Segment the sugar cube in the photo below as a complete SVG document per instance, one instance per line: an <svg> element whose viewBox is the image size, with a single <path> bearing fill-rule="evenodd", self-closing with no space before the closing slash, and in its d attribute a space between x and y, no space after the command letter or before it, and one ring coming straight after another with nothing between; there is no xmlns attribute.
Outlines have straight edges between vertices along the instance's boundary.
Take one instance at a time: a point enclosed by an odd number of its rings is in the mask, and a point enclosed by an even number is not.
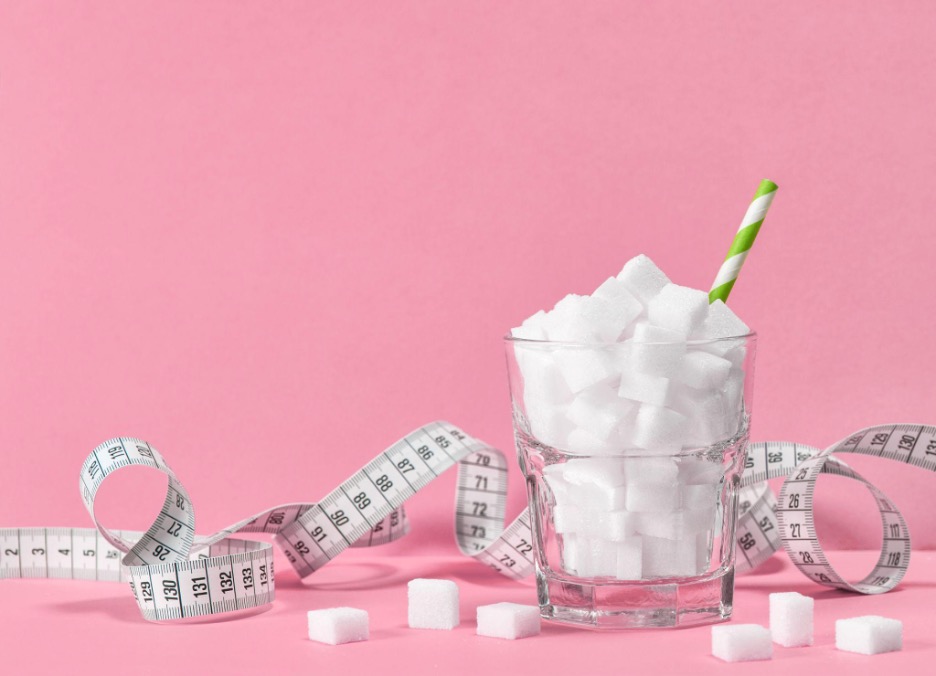
<svg viewBox="0 0 936 676"><path fill-rule="evenodd" d="M367 640L369 636L369 617L367 611L348 607L338 607L327 609L313 610L308 612L308 635L310 640L333 645Z"/></svg>
<svg viewBox="0 0 936 676"><path fill-rule="evenodd" d="M714 502L704 507L696 509L680 509L669 512L646 512L639 515L637 529L640 534L671 540L680 540L693 537L697 534L714 528L716 515L716 506Z"/></svg>
<svg viewBox="0 0 936 676"><path fill-rule="evenodd" d="M568 450L577 453L592 455L609 455L615 452L616 448L613 442L598 437L591 433L587 428L575 427L568 435L568 441L565 447Z"/></svg>
<svg viewBox="0 0 936 676"><path fill-rule="evenodd" d="M671 484L676 482L680 467L674 458L666 457L637 457L622 458L623 473L626 478L626 483L635 484L647 483L658 484Z"/></svg>
<svg viewBox="0 0 936 676"><path fill-rule="evenodd" d="M725 385L732 367L732 362L705 351L693 350L684 355L678 365L675 378L694 388L700 389L719 390Z"/></svg>
<svg viewBox="0 0 936 676"><path fill-rule="evenodd" d="M622 509L591 512L585 513L580 524L581 531L585 534L613 542L623 542L630 539L635 535L639 514Z"/></svg>
<svg viewBox="0 0 936 676"><path fill-rule="evenodd" d="M709 305L708 296L705 292L673 284L668 284L648 303L648 317L651 324L689 335L702 326L707 314Z"/></svg>
<svg viewBox="0 0 936 676"><path fill-rule="evenodd" d="M837 620L835 625L836 637L836 649L868 655L902 650L902 621L878 616L869 615L846 619Z"/></svg>
<svg viewBox="0 0 936 676"><path fill-rule="evenodd" d="M813 644L813 620L814 598L794 592L786 593L770 593L769 598L769 624L773 641L778 644L787 647L809 646Z"/></svg>
<svg viewBox="0 0 936 676"><path fill-rule="evenodd" d="M590 338L588 328L579 319L587 301L586 297L576 294L569 294L557 302L553 309L547 313L543 321L549 341L586 342Z"/></svg>
<svg viewBox="0 0 936 676"><path fill-rule="evenodd" d="M615 570L615 578L623 580L639 580L642 576L642 539L638 536L633 536L622 542L617 545L617 560Z"/></svg>
<svg viewBox="0 0 936 676"><path fill-rule="evenodd" d="M572 392L568 387L555 358L556 349L534 344L515 344L514 352L519 370L522 376L524 401L529 405L530 400L552 404L565 403L572 399Z"/></svg>
<svg viewBox="0 0 936 676"><path fill-rule="evenodd" d="M692 338L710 340L743 336L750 332L749 327L721 300L717 300L710 304L706 318L696 332L692 334ZM729 349L735 345L728 345Z"/></svg>
<svg viewBox="0 0 936 676"><path fill-rule="evenodd" d="M650 258L642 254L633 258L626 263L617 277L638 300L645 305L665 287L671 280L653 262Z"/></svg>
<svg viewBox="0 0 936 676"><path fill-rule="evenodd" d="M546 314L542 309L536 313L525 320L520 327L515 328L510 331L513 337L529 340L547 340L546 321Z"/></svg>
<svg viewBox="0 0 936 676"><path fill-rule="evenodd" d="M563 503L560 502L553 507L552 512L554 529L559 534L573 533L578 532L584 529L583 511L578 505Z"/></svg>
<svg viewBox="0 0 936 676"><path fill-rule="evenodd" d="M649 374L668 378L674 376L681 369L686 351L685 334L665 328L651 325L645 322L638 322L635 326L632 338L629 342L629 351L627 352L625 368Z"/></svg>
<svg viewBox="0 0 936 676"><path fill-rule="evenodd" d="M659 452L672 452L680 449L685 441L687 426L687 418L683 414L668 408L645 403L640 408L636 417L633 433L633 441L638 447Z"/></svg>
<svg viewBox="0 0 936 676"><path fill-rule="evenodd" d="M574 398L567 411L567 416L575 425L584 429L594 436L604 440L609 439L625 421L632 412L636 412L636 405L626 400L620 399L614 389L603 384L582 391Z"/></svg>
<svg viewBox="0 0 936 676"><path fill-rule="evenodd" d="M612 299L596 296L587 298L583 304L577 320L588 332L590 338L599 342L612 342L617 341L634 320L642 311L642 305L631 296Z"/></svg>
<svg viewBox="0 0 936 676"><path fill-rule="evenodd" d="M669 512L678 508L679 500L678 486L674 484L660 484L640 482L628 485L626 490L625 507L630 512Z"/></svg>
<svg viewBox="0 0 936 676"><path fill-rule="evenodd" d="M646 535L642 535L642 556L643 578L681 577L697 575L700 571L700 562L698 548L702 538L686 538L677 540Z"/></svg>
<svg viewBox="0 0 936 676"><path fill-rule="evenodd" d="M617 376L618 370L613 362L611 351L600 350L592 346L581 346L570 345L560 347L554 351L554 360L572 393L577 393L587 388Z"/></svg>
<svg viewBox="0 0 936 676"><path fill-rule="evenodd" d="M666 404L671 381L663 377L630 370L621 375L621 382L619 388L619 396L629 400L661 406Z"/></svg>
<svg viewBox="0 0 936 676"><path fill-rule="evenodd" d="M643 311L643 304L628 289L627 284L623 281L615 277L610 277L604 282L593 292L592 297L601 298L610 302L621 309L629 318L628 323L637 318Z"/></svg>
<svg viewBox="0 0 936 676"><path fill-rule="evenodd" d="M454 581L440 579L413 579L408 584L408 623L411 628L450 630L459 625L459 589Z"/></svg>
<svg viewBox="0 0 936 676"><path fill-rule="evenodd" d="M504 602L477 607L477 635L512 640L538 635L541 628L541 620L539 608L535 606Z"/></svg>
<svg viewBox="0 0 936 676"><path fill-rule="evenodd" d="M592 483L607 487L623 486L627 483L626 472L627 464L620 459L611 459L573 458L564 463L558 463L546 466L543 473L549 476L556 475L560 476L567 482L579 485Z"/></svg>
<svg viewBox="0 0 936 676"><path fill-rule="evenodd" d="M770 631L765 627L754 624L739 624L735 625L721 625L712 627L712 655L728 662L732 662L773 659L773 648Z"/></svg>
<svg viewBox="0 0 936 676"><path fill-rule="evenodd" d="M532 436L543 443L554 447L563 448L567 445L569 435L573 428L572 424L566 416L566 410L563 406L539 402L538 400L532 399L526 403L526 416Z"/></svg>

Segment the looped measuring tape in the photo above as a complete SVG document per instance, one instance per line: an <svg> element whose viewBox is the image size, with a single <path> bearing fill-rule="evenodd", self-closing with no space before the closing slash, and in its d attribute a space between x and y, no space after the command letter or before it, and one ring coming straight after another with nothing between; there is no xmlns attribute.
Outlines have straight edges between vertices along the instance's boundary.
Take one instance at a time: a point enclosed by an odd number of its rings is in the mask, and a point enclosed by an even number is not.
<svg viewBox="0 0 936 676"><path fill-rule="evenodd" d="M471 437L449 423L439 421L414 431L386 450L317 503L289 504L270 509L206 537L196 537L194 510L186 490L160 454L144 440L121 437L101 444L84 460L80 480L82 498L95 523L96 529L42 528L0 529L0 578L39 577L128 581L145 619L156 620L204 617L264 606L274 599L273 553L271 544L231 537L238 532L271 532L300 577L307 577L350 546L373 546L399 539L410 529L402 503L454 465L458 465L455 522L456 541L462 552L517 580L533 572L531 525L527 510L505 528L507 461L502 452ZM824 451L786 441L749 444L741 483L736 564L739 573L755 568L783 546L799 570L820 584L865 594L882 593L895 587L906 572L910 555L909 531L901 515L885 495L832 454L846 452L886 457L936 472L936 428L918 425L883 425L864 429ZM819 544L813 520L813 497L817 476L824 471L860 481L872 492L881 514L885 541L877 564L869 575L853 585L843 580L829 564ZM157 518L145 533L110 530L99 523L94 513L94 498L103 481L115 471L131 465L152 467L168 476L167 496ZM778 501L764 481L786 475Z"/></svg>

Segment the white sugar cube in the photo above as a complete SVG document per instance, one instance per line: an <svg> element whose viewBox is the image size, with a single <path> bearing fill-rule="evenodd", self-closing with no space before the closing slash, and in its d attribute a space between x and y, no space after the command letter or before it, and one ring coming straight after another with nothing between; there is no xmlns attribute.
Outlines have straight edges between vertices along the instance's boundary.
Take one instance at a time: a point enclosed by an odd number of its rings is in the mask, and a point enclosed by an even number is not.
<svg viewBox="0 0 936 676"><path fill-rule="evenodd" d="M601 297L589 297L582 307L578 320L587 331L590 338L598 342L613 342L618 340L634 320L642 311L642 306L630 295L628 300L620 299L612 300Z"/></svg>
<svg viewBox="0 0 936 676"><path fill-rule="evenodd" d="M584 534L596 537L613 542L623 542L635 536L639 514L622 509L615 509L608 511L589 512L585 514L580 524L581 529Z"/></svg>
<svg viewBox="0 0 936 676"><path fill-rule="evenodd" d="M808 646L813 644L813 628L814 598L794 592L786 593L770 593L769 598L769 623L773 642L786 647Z"/></svg>
<svg viewBox="0 0 936 676"><path fill-rule="evenodd" d="M643 578L683 577L696 575L701 571L699 549L702 539L693 537L677 540L646 535L642 537L642 556Z"/></svg>
<svg viewBox="0 0 936 676"><path fill-rule="evenodd" d="M641 254L627 262L617 277L638 300L645 305L665 287L671 280L653 262L649 257Z"/></svg>
<svg viewBox="0 0 936 676"><path fill-rule="evenodd" d="M667 402L671 380L658 376L629 370L621 375L621 381L618 392L621 397L634 401L662 406Z"/></svg>
<svg viewBox="0 0 936 676"><path fill-rule="evenodd" d="M600 298L610 302L620 309L629 318L628 324L637 318L643 311L643 304L629 291L626 283L614 277L610 277L593 292L592 296L596 298Z"/></svg>
<svg viewBox="0 0 936 676"><path fill-rule="evenodd" d="M620 372L613 361L613 357L610 351L597 349L593 346L563 346L554 350L554 359L567 385L574 394L592 386L615 377Z"/></svg>
<svg viewBox="0 0 936 676"><path fill-rule="evenodd" d="M728 625L712 626L712 655L727 662L734 662L772 659L773 653L770 631L763 626L752 624Z"/></svg>
<svg viewBox="0 0 936 676"><path fill-rule="evenodd" d="M744 336L750 332L749 327L721 300L717 300L710 304L706 318L698 329L692 334L692 338L709 340ZM726 345L730 348L736 345Z"/></svg>
<svg viewBox="0 0 936 676"><path fill-rule="evenodd" d="M679 496L677 484L636 483L628 485L626 489L625 508L632 512L670 512L675 510L679 503Z"/></svg>
<svg viewBox="0 0 936 676"><path fill-rule="evenodd" d="M654 326L644 322L638 322L635 326L633 336L628 345L629 349L626 356L625 368L648 374L669 378L681 371L686 351L685 334L665 328Z"/></svg>
<svg viewBox="0 0 936 676"><path fill-rule="evenodd" d="M718 487L721 481L725 471L720 463L703 458L687 456L679 459L678 464L678 475L680 483L690 485L698 484Z"/></svg>
<svg viewBox="0 0 936 676"><path fill-rule="evenodd" d="M627 482L627 463L621 459L611 459L573 458L564 463L560 463L549 465L544 469L544 474L549 476L556 475L561 476L564 481L577 485L594 484L605 487L624 486Z"/></svg>
<svg viewBox="0 0 936 676"><path fill-rule="evenodd" d="M529 340L547 340L546 321L546 314L542 309L524 321L521 326L510 330L513 337Z"/></svg>
<svg viewBox="0 0 936 676"><path fill-rule="evenodd" d="M638 535L621 542L617 546L617 559L614 576L618 579L625 580L638 580L642 578L642 540Z"/></svg>
<svg viewBox="0 0 936 676"><path fill-rule="evenodd" d="M616 449L615 444L606 439L602 439L592 434L587 429L576 427L568 434L568 440L565 449L575 453L593 455L610 455L614 453Z"/></svg>
<svg viewBox="0 0 936 676"><path fill-rule="evenodd" d="M549 341L587 342L590 338L588 328L580 320L581 315L587 301L586 297L576 294L569 294L557 302L553 309L547 313L543 321Z"/></svg>
<svg viewBox="0 0 936 676"><path fill-rule="evenodd" d="M835 625L836 637L836 649L868 655L902 650L902 621L878 616L869 615L846 619L837 620Z"/></svg>
<svg viewBox="0 0 936 676"><path fill-rule="evenodd" d="M622 459L623 473L627 484L670 484L675 483L680 470L675 459L667 457L631 457Z"/></svg>
<svg viewBox="0 0 936 676"><path fill-rule="evenodd" d="M615 576L618 558L618 543L604 540L580 534L562 536L562 565L566 571L581 577L596 577Z"/></svg>
<svg viewBox="0 0 936 676"><path fill-rule="evenodd" d="M704 484L680 485L678 489L680 497L679 503L681 508L695 510L710 508L714 509L717 504L720 483L709 483Z"/></svg>
<svg viewBox="0 0 936 676"><path fill-rule="evenodd" d="M637 405L627 400L620 399L614 389L609 386L601 384L578 393L569 406L567 413L569 420L577 426L584 429L597 438L607 441L636 411Z"/></svg>
<svg viewBox="0 0 936 676"><path fill-rule="evenodd" d="M639 534L672 540L680 540L693 537L702 532L712 530L715 524L716 512L716 506L714 502L705 507L696 509L680 509L675 511L658 513L650 512L640 513L637 528Z"/></svg>
<svg viewBox="0 0 936 676"><path fill-rule="evenodd" d="M576 533L584 530L583 510L578 505L565 503L560 502L553 507L552 512L554 529L559 534Z"/></svg>
<svg viewBox="0 0 936 676"><path fill-rule="evenodd" d="M529 423L532 436L543 443L558 448L563 448L567 445L569 435L573 428L572 424L565 415L565 407L558 405L554 405L531 400L526 403L526 417Z"/></svg>
<svg viewBox="0 0 936 676"><path fill-rule="evenodd" d="M678 365L675 378L696 389L720 390L727 382L732 366L731 362L708 352L695 350L685 354Z"/></svg>
<svg viewBox="0 0 936 676"><path fill-rule="evenodd" d="M680 413L668 408L645 403L640 408L637 414L632 437L634 444L641 448L656 451L661 453L678 451L685 442L688 418Z"/></svg>
<svg viewBox="0 0 936 676"><path fill-rule="evenodd" d="M541 345L527 344L514 344L514 352L518 367L522 376L524 402L528 405L531 400L551 404L566 403L572 399L572 392L569 388L554 356L556 351Z"/></svg>
<svg viewBox="0 0 936 676"><path fill-rule="evenodd" d="M411 628L450 630L459 625L459 589L454 581L440 579L413 579L408 584L408 623Z"/></svg>
<svg viewBox="0 0 936 676"><path fill-rule="evenodd" d="M676 331L688 336L701 327L706 317L708 310L708 295L702 291L669 283L648 303L648 317L651 324Z"/></svg>
<svg viewBox="0 0 936 676"><path fill-rule="evenodd" d="M513 640L538 635L541 629L541 620L539 608L535 606L504 602L477 607L477 634L481 636Z"/></svg>
<svg viewBox="0 0 936 676"><path fill-rule="evenodd" d="M308 612L308 635L310 640L332 645L337 645L351 642L364 641L369 638L369 617L367 611L348 607L338 607L327 609L313 610Z"/></svg>

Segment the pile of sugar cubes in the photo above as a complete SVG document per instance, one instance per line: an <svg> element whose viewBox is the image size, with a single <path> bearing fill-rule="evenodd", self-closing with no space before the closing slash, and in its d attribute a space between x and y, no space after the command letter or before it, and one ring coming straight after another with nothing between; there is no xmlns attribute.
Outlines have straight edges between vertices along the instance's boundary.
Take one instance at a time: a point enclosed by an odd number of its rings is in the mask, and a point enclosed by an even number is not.
<svg viewBox="0 0 936 676"><path fill-rule="evenodd" d="M453 630L460 625L459 588L452 580L416 578L408 583L408 624L411 629ZM477 635L512 640L538 635L541 627L540 611L537 606L503 602L476 607ZM367 640L369 636L369 616L366 610L340 607L308 611L308 634L310 640L333 645Z"/></svg>
<svg viewBox="0 0 936 676"><path fill-rule="evenodd" d="M702 449L734 439L744 428L743 394L746 326L721 300L709 305L708 293L674 284L646 255L630 259L618 276L607 279L591 296L567 295L549 312L538 312L512 331L515 359L523 381L521 426L536 441L577 457L545 467L544 479L552 495L554 529L559 537L563 570L581 577L608 577L627 580L699 575L709 567L723 467L719 462L692 455L675 456L683 449Z"/></svg>
<svg viewBox="0 0 936 676"><path fill-rule="evenodd" d="M769 594L769 628L754 624L721 625L712 628L712 654L725 661L734 662L773 659L773 642L784 647L813 646L814 599L795 592ZM837 620L835 624L835 647L840 650L868 655L902 650L902 623L898 620L876 616L862 616Z"/></svg>

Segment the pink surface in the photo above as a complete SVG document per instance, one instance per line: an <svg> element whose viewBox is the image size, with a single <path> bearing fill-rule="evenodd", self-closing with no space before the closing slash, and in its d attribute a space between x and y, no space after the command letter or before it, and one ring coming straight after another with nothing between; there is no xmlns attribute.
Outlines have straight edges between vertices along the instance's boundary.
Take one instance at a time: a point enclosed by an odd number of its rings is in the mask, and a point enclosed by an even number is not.
<svg viewBox="0 0 936 676"><path fill-rule="evenodd" d="M94 445L117 434L142 436L164 452L194 497L202 533L280 501L315 500L401 435L426 421L443 417L510 452L511 430L500 335L513 324L570 291L588 291L635 253L647 252L680 283L708 287L757 182L767 176L780 183L780 193L730 302L761 335L753 438L781 438L826 445L872 422L936 420L933 230L929 211L934 165L932 27L936 6L924 3L786 3L759 10L740 2L574 3L551 2L371 3L4 3L0 7L0 289L0 362L4 490L0 492L0 525L86 525L77 490L78 465ZM867 500L833 478L820 488L821 525L829 547L874 546L878 533ZM871 462L867 472L905 511L919 548L936 546L931 479L906 468ZM453 477L445 477L413 501L414 532L401 551L454 550L450 530ZM145 527L159 500L115 506L110 526ZM524 504L519 475L513 474L510 514Z"/></svg>
<svg viewBox="0 0 936 676"><path fill-rule="evenodd" d="M902 587L886 595L866 597L821 588L802 577L787 560L773 558L764 574L742 577L737 584L735 622L768 624L768 593L796 590L815 598L815 645L807 648L775 648L773 662L726 665L710 655L710 627L677 630L600 633L545 624L541 636L515 641L475 636L475 606L504 600L532 604L536 602L534 587L511 582L464 558L391 556L376 552L349 552L317 573L308 585L300 584L291 572L278 574L277 600L267 613L229 622L178 626L153 626L141 619L129 591L122 584L39 580L0 583L0 608L20 620L3 625L4 646L33 645L36 628L55 648L30 655L9 648L3 651L3 666L7 673L72 673L75 665L84 666L82 673L119 674L203 673L207 667L215 674L356 674L377 670L389 674L696 674L763 674L844 673L862 675L931 673L936 651L932 632L933 608L936 603L936 552L918 552ZM460 586L461 626L454 631L410 630L406 625L406 582L417 575L454 579ZM904 623L904 651L868 657L834 650L834 619L868 614L898 618ZM370 641L333 647L307 640L306 610L347 605L363 608L370 612ZM832 552L844 572L865 574L876 557L870 551ZM281 572L287 561L279 558Z"/></svg>

